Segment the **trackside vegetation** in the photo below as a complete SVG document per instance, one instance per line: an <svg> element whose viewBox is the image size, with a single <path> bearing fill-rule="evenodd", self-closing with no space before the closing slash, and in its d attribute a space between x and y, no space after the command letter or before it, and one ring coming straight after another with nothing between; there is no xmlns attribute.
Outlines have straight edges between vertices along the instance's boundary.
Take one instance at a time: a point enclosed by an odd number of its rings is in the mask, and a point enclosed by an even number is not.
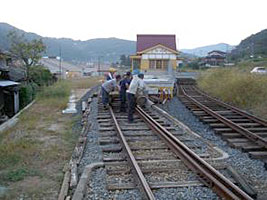
<svg viewBox="0 0 267 200"><path fill-rule="evenodd" d="M267 119L267 75L258 75L250 73L250 68L243 67L239 67L231 68L210 69L202 73L197 82L199 87L204 91L212 95L212 96L220 98L222 100L238 107L246 110L260 117Z"/></svg>
<svg viewBox="0 0 267 200"><path fill-rule="evenodd" d="M63 115L61 110L66 107L71 90L78 91L84 91L90 87L99 83L97 78L83 78L85 79L59 81L50 86L44 87L37 94L35 103L28 109L21 114L19 118L19 122L13 127L6 131L0 133L0 186L8 188L4 196L0 196L0 199L57 199L63 177L62 169L69 160L72 152L77 140L80 130L79 126L74 126L80 119L80 115Z"/></svg>

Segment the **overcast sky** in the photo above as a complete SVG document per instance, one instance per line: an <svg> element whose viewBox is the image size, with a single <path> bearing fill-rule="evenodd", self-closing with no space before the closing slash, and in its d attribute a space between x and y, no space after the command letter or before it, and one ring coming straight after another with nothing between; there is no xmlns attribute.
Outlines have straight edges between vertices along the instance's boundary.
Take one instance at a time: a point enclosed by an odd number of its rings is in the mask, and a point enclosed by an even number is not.
<svg viewBox="0 0 267 200"><path fill-rule="evenodd" d="M267 28L267 0L164 0L41 0L1 0L0 22L5 22L28 32L33 32L43 36L54 37L58 38L62 37L83 40L112 37L131 40L136 40L136 34L175 34L177 39L177 45L178 49L185 48L191 48L224 42L232 45L236 45L243 39L262 30Z"/></svg>

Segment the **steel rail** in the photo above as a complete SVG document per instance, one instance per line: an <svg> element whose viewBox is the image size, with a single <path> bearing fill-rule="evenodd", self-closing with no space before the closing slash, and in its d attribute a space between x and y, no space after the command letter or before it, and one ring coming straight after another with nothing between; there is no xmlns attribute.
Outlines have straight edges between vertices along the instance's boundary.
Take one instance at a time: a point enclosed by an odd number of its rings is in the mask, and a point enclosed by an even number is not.
<svg viewBox="0 0 267 200"><path fill-rule="evenodd" d="M134 156L123 134L121 130L117 120L111 107L110 108L110 112L113 120L115 124L115 129L116 129L119 136L120 140L127 155L129 161L137 177L137 181L140 183L141 187L142 190L145 195L146 199L153 200L155 200L155 198L152 191L145 178Z"/></svg>
<svg viewBox="0 0 267 200"><path fill-rule="evenodd" d="M137 105L136 111L156 133L158 133L160 137L164 140L169 147L185 164L189 168L197 174L202 182L207 186L212 188L220 197L227 199L233 199L252 200L252 198L243 191L210 165L191 150L189 148L157 122L143 110Z"/></svg>
<svg viewBox="0 0 267 200"><path fill-rule="evenodd" d="M228 119L217 113L213 111L209 108L196 100L190 96L185 92L183 87L181 87L182 90L184 94L184 96L200 108L205 112L217 119L232 129L236 131L244 136L250 140L261 146L265 148L267 148L267 140L248 130L243 127L242 127Z"/></svg>
<svg viewBox="0 0 267 200"><path fill-rule="evenodd" d="M235 107L223 102L220 100L216 99L205 93L200 90L194 86L192 86L192 88L203 96L209 99L209 100L213 100L214 101L220 105L221 105L232 110L233 111L250 119L262 125L267 126L267 121L259 118L255 116L245 112Z"/></svg>

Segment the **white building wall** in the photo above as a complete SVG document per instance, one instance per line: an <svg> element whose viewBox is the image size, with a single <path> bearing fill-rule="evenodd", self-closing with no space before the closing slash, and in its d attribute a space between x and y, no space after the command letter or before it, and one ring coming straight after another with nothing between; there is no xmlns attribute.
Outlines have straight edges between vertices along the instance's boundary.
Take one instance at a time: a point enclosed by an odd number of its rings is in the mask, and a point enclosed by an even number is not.
<svg viewBox="0 0 267 200"><path fill-rule="evenodd" d="M176 55L174 54L143 54L142 57L142 59L167 59L176 60Z"/></svg>
<svg viewBox="0 0 267 200"><path fill-rule="evenodd" d="M142 59L167 59L176 60L176 54L175 54L171 52L166 49L159 47L154 49L153 49L150 51L146 53L142 54Z"/></svg>

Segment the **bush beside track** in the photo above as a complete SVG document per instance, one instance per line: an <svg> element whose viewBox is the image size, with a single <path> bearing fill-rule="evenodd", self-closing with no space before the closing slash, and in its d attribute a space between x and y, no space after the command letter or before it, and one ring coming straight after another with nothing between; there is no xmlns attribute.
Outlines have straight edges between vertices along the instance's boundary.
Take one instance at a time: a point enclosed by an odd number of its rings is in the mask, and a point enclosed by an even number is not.
<svg viewBox="0 0 267 200"><path fill-rule="evenodd" d="M213 96L219 98L224 101L246 110L260 117L267 119L267 75L257 75L249 73L250 68L238 67L227 69L223 68L213 69L208 70L202 73L197 81L198 86L204 91Z"/></svg>

